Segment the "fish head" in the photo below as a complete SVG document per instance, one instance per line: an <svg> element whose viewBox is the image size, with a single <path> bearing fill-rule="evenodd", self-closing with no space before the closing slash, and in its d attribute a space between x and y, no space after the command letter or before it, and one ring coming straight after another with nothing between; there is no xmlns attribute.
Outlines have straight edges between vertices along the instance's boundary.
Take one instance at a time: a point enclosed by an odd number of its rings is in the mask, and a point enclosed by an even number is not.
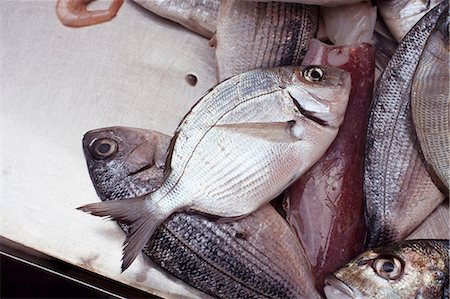
<svg viewBox="0 0 450 299"><path fill-rule="evenodd" d="M126 127L110 127L90 131L85 134L83 140L83 149L90 176L98 195L103 200L127 198L144 195L156 189L162 182L164 167L165 157L170 138L158 132Z"/></svg>
<svg viewBox="0 0 450 299"><path fill-rule="evenodd" d="M337 128L342 124L344 117L349 97L351 86L351 77L349 73L336 67L311 65L312 66L303 66L294 68L291 80L292 84L288 85L286 88L301 114L325 126Z"/></svg>
<svg viewBox="0 0 450 299"><path fill-rule="evenodd" d="M448 269L445 264L448 263L448 252L446 263L444 258L430 248L415 244L406 244L406 246L395 244L367 251L345 265L324 281L326 285L324 289L325 294L328 299L371 298L434 298L443 292L443 287L448 281Z"/></svg>

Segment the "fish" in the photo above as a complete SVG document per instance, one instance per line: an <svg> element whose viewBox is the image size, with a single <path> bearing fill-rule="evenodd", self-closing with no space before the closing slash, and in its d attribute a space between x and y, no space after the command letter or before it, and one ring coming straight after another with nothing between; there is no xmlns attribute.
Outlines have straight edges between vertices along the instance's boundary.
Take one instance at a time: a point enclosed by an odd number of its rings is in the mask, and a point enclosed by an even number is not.
<svg viewBox="0 0 450 299"><path fill-rule="evenodd" d="M377 81L381 74L384 70L388 62L394 53L398 46L398 43L392 38L386 36L379 32L375 29L371 42L376 49L375 54L376 71L375 69L375 81Z"/></svg>
<svg viewBox="0 0 450 299"><path fill-rule="evenodd" d="M411 108L413 121L421 149L435 183L448 198L449 192L450 170L450 133L449 120L450 108L449 85L449 18L448 14L443 13L428 40L419 61L413 80L411 98Z"/></svg>
<svg viewBox="0 0 450 299"><path fill-rule="evenodd" d="M220 0L132 0L136 3L148 10L162 17L180 24L190 30L209 39L212 38L216 30L218 13L220 4Z"/></svg>
<svg viewBox="0 0 450 299"><path fill-rule="evenodd" d="M436 298L444 298L444 294L448 294L448 287L449 279L448 275L449 253L449 239L420 239L395 243L367 251L345 265L326 280L325 292L327 299L369 298L374 299L388 298L392 299L421 298L427 299Z"/></svg>
<svg viewBox="0 0 450 299"><path fill-rule="evenodd" d="M371 41L375 26L377 17L377 11L376 6L372 6L370 2L360 2L358 3L336 7L321 7L321 17L323 18L326 32L329 39L334 45L353 45L361 43L367 43Z"/></svg>
<svg viewBox="0 0 450 299"><path fill-rule="evenodd" d="M428 216L443 200L444 196L435 185L429 175L419 148L411 117L410 100L412 80L423 48L441 13L447 9L447 3L441 3L423 17L405 37L401 42L378 81L370 114L367 135L364 176L365 211L368 234L366 241L366 248L378 247L388 243L402 240Z"/></svg>
<svg viewBox="0 0 450 299"><path fill-rule="evenodd" d="M400 42L403 38L423 16L437 5L443 1L441 0L377 0L376 3L380 14L388 28L397 41Z"/></svg>
<svg viewBox="0 0 450 299"><path fill-rule="evenodd" d="M246 0L248 1L269 2L283 2L296 3L312 5L316 5L330 7L335 7L344 5L353 4L364 1L366 0L287 0L289 1L281 0Z"/></svg>
<svg viewBox="0 0 450 299"><path fill-rule="evenodd" d="M309 66L305 67L285 67L253 70L233 77L219 84L203 97L184 118L174 133L165 165L166 172L164 181L160 188L144 197L88 204L78 209L97 216L110 218L129 225L131 231L124 242L122 272L128 268L159 225L176 211L194 211L224 218L243 217L253 212L277 196L318 160L334 139L343 120L350 90L350 77L348 73L333 67Z"/></svg>
<svg viewBox="0 0 450 299"><path fill-rule="evenodd" d="M56 12L57 16L62 24L69 27L81 27L88 26L101 23L106 22L114 18L120 8L124 2L124 0L112 0L108 8L103 10L88 10L87 5L96 0L58 0L56 6Z"/></svg>
<svg viewBox="0 0 450 299"><path fill-rule="evenodd" d="M375 55L374 47L367 43L344 46L332 46L315 39L310 42L303 64L308 65L312 64L338 66L351 74L352 80L351 90L345 119L336 138L327 151L312 168L307 171L303 176L286 191L285 203L287 220L295 232L307 254L316 282L317 289L322 290L324 285L324 279L334 271L363 250L366 231L364 218L363 197L363 168L366 132L374 82Z"/></svg>
<svg viewBox="0 0 450 299"><path fill-rule="evenodd" d="M272 67L294 65L300 65L306 51L308 42L314 37L318 29L319 10L317 6L279 2L263 3L249 1L231 0L226 0L221 2L217 22L217 31L212 44L215 48L215 52L217 60L217 70L218 82L240 73L263 67Z"/></svg>
<svg viewBox="0 0 450 299"><path fill-rule="evenodd" d="M269 205L265 205L249 216L234 222L219 222L204 215L188 213L174 213L159 227L143 248L144 254L167 272L209 295L222 298L258 298L263 297L286 298L320 298L314 287L309 264L301 247L284 219ZM97 193L102 201L113 200L146 195L162 184L164 165L161 163L169 147L170 137L155 131L126 127L110 127L88 131L83 138L83 150L91 179ZM104 150L99 156L99 149L103 144L114 145L112 149ZM128 233L128 225L121 224L124 231ZM115 192L117 185L121 187L122 192Z"/></svg>

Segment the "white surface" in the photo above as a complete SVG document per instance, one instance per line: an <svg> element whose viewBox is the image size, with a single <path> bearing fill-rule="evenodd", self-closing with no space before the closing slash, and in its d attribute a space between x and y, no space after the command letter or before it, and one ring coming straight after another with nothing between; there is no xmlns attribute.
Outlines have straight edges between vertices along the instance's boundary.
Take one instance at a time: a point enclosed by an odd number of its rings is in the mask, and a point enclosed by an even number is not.
<svg viewBox="0 0 450 299"><path fill-rule="evenodd" d="M165 297L198 296L199 292L167 277L151 267L141 255L124 274L120 274L121 246L125 236L115 223L88 215L74 209L83 204L99 201L90 180L81 148L81 140L85 132L91 129L114 125L121 125L155 129L170 135L191 106L215 83L214 56L205 39L188 31L177 25L155 16L130 2L125 3L114 20L110 22L90 27L75 29L65 27L60 24L54 12L55 1L2 1L0 3L1 43L2 157L1 236L60 259L122 282ZM198 84L194 87L188 85L184 78L189 72L198 76Z"/></svg>

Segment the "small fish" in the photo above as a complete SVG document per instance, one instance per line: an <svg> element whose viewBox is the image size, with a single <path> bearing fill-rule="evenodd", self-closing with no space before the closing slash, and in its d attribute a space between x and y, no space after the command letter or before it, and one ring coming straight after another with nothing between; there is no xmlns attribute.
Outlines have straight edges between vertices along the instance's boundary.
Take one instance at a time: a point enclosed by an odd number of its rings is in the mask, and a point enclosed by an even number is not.
<svg viewBox="0 0 450 299"><path fill-rule="evenodd" d="M435 182L447 197L449 195L450 167L450 124L449 120L450 108L449 85L449 14L443 13L440 18L436 27L431 34L422 54L413 80L411 98L411 105L413 120L420 145L425 159L431 167L431 172L436 174Z"/></svg>
<svg viewBox="0 0 450 299"><path fill-rule="evenodd" d="M58 17L62 24L66 26L73 27L79 27L88 26L105 22L110 20L115 17L118 11L124 2L124 0L112 0L112 1L108 9L102 10L88 10L87 5L96 0L58 0L56 6L56 13Z"/></svg>
<svg viewBox="0 0 450 299"><path fill-rule="evenodd" d="M217 62L218 80L220 81L240 73L263 67L272 67L292 65L300 65L306 51L308 43L317 33L318 27L319 10L317 6L288 3L261 3L249 1L231 0L222 1L219 11L217 30L215 37L215 43Z"/></svg>
<svg viewBox="0 0 450 299"><path fill-rule="evenodd" d="M303 65L313 64L337 66L349 72L352 78L352 85L345 119L336 138L327 151L312 168L307 171L302 177L287 190L285 199L288 207L286 211L288 221L299 238L301 245L305 250L312 266L317 288L322 290L324 279L344 263L359 254L363 249L366 231L364 219L363 198L363 179L364 149L369 110L372 99L372 95L374 75L374 49L372 45L365 43L352 46L331 46L314 39L310 44Z"/></svg>
<svg viewBox="0 0 450 299"><path fill-rule="evenodd" d="M309 264L302 249L284 219L269 205L266 205L249 216L234 222L220 223L203 215L183 213L174 213L159 227L144 247L143 252L157 264L173 275L194 287L213 296L223 298L258 298L262 297L283 298L320 298L314 288ZM162 183L164 165L162 160L169 147L170 137L154 131L123 127L113 127L89 131L83 138L83 148L92 182L101 200L119 200L127 197L142 196L147 194ZM128 232L128 226L122 224L123 231ZM116 186L120 186L121 192L116 192Z"/></svg>
<svg viewBox="0 0 450 299"><path fill-rule="evenodd" d="M327 285L324 289L327 299L364 299L382 299L386 298L393 299L421 298L426 299L443 298L448 289L449 279L448 275L449 253L449 240L409 240L400 243L396 243L364 252L356 258L345 265L326 280Z"/></svg>
<svg viewBox="0 0 450 299"><path fill-rule="evenodd" d="M154 13L162 17L178 23L190 30L199 34L209 39L213 36L216 30L217 17L221 0L132 0L135 2Z"/></svg>
<svg viewBox="0 0 450 299"><path fill-rule="evenodd" d="M443 200L444 196L435 185L429 175L421 154L412 122L410 104L411 87L415 70L426 42L441 13L447 9L447 3L442 3L426 14L402 40L381 76L374 95L367 133L364 178L364 186L366 214L366 221L368 229L368 235L366 241L366 248L378 247L388 243L402 240L424 220Z"/></svg>
<svg viewBox="0 0 450 299"><path fill-rule="evenodd" d="M127 269L159 225L175 212L190 210L223 217L235 217L248 215L277 196L318 160L334 139L343 120L350 90L350 77L348 73L337 68L331 67L308 66L259 69L238 75L219 84L200 100L184 118L175 132L167 157L165 179L160 188L144 197L85 205L79 209L97 216L108 217L129 225L130 233L125 240L122 270Z"/></svg>
<svg viewBox="0 0 450 299"><path fill-rule="evenodd" d="M377 0L376 3L379 11L384 21L397 41L400 42L402 39L423 16L437 5L443 1L441 0Z"/></svg>

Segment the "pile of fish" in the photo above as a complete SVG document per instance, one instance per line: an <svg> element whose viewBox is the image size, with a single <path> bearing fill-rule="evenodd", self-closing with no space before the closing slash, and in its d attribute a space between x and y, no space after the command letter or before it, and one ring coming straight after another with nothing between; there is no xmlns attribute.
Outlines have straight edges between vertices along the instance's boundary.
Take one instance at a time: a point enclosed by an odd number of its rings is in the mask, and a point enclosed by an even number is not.
<svg viewBox="0 0 450 299"><path fill-rule="evenodd" d="M405 240L448 196L450 166L449 151L449 19L447 2L395 1L379 0L374 7L370 2L307 0L296 3L225 0L170 1L134 0L144 7L206 37L216 52L218 85L210 90L181 121L172 138L154 131L133 128L113 127L90 131L83 138L83 148L92 182L102 201L78 208L88 213L117 220L126 233L122 270L126 270L141 251L171 274L212 296L224 298L439 298L448 297L449 246L448 225L442 236L426 236L430 239ZM68 18L84 20L76 26L96 23L86 11L86 1L58 0L57 14L63 20L62 7L69 7Z"/></svg>

